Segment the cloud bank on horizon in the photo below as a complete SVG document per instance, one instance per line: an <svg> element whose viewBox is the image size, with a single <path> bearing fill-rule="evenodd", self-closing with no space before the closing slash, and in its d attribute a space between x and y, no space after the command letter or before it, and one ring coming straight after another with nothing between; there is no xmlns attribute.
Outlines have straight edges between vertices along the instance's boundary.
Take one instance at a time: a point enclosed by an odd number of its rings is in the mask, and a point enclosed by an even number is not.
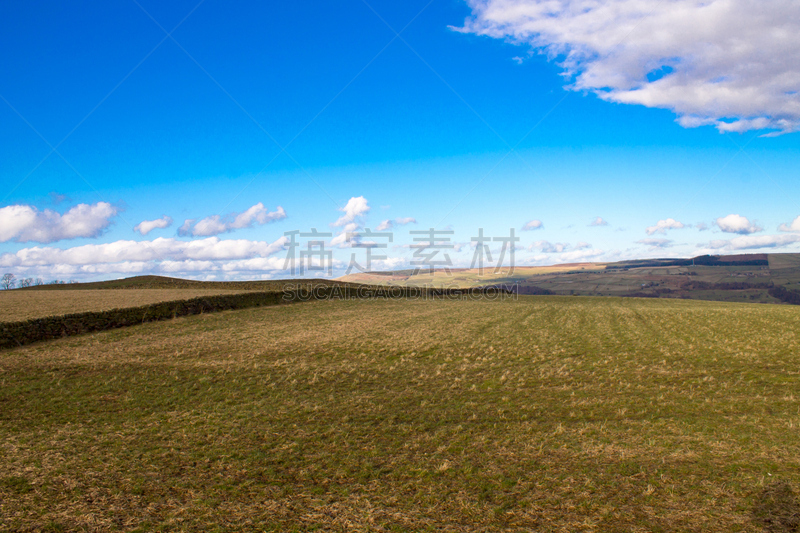
<svg viewBox="0 0 800 533"><path fill-rule="evenodd" d="M93 276L150 274L204 276L208 279L269 278L287 276L286 257L289 240L285 235L273 241L242 239L220 239L216 234L251 228L286 218L286 212L280 206L272 213L260 202L245 210L225 216L208 216L195 223L191 218L177 234L190 240L162 237L144 241L122 240L62 248L50 246L32 246L0 254L0 268L19 270L26 275ZM67 210L62 214L50 210L40 211L33 206L17 205L0 209L0 237L6 241L48 243L77 237L98 238L120 210L102 201L92 205L80 204ZM779 226L780 235L753 235L765 230L750 219L738 213L715 218L715 232L737 235L731 239L717 239L697 245L696 255L793 246L800 243L800 216ZM572 244L541 239L528 243L521 243L518 250L532 254L518 258L520 266L584 261L635 258L641 254L631 250L625 252L596 248L584 241ZM360 234L368 227L369 201L363 196L353 196L338 211L337 219L327 225L338 231L325 233L324 248L368 247L369 243L360 241ZM669 231L693 227L699 232L708 229L704 223L688 225L671 218L665 218L643 229L649 237L635 242L654 254L663 254L663 250L676 246L672 239L651 237ZM372 262L375 269L397 269L411 266L413 258L407 251ZM471 249L462 242L447 240L435 244L450 247L456 267L469 265ZM156 229L171 227L172 218L165 215L158 219L141 221L133 230L144 236ZM393 231L417 221L413 216L382 220L376 229L380 231ZM544 231L545 223L534 218L523 225L523 229ZM339 275L347 265L346 259L334 258L332 266ZM392 250L408 250L427 246L416 244L397 244ZM608 222L597 215L588 226L609 226Z"/></svg>
<svg viewBox="0 0 800 533"><path fill-rule="evenodd" d="M593 92L606 101L668 109L677 114L677 122L685 127L712 125L722 132L742 132L750 130L772 130L772 135L800 130L800 4L794 0L607 0L467 0L473 13L457 31L503 39L531 47L559 64L571 90Z"/></svg>

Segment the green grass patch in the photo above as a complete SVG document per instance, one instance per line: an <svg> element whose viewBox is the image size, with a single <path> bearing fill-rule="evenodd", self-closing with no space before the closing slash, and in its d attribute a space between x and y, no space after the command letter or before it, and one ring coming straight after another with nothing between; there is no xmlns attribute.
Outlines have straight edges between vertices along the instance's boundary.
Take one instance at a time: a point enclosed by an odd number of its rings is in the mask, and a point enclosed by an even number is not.
<svg viewBox="0 0 800 533"><path fill-rule="evenodd" d="M414 301L400 300L326 301L200 315L60 340L0 353L0 444L4 461L0 490L4 531L312 531L317 530L396 531L757 531L787 522L800 481L800 395L800 308L712 302L569 297L522 297L517 301Z"/></svg>

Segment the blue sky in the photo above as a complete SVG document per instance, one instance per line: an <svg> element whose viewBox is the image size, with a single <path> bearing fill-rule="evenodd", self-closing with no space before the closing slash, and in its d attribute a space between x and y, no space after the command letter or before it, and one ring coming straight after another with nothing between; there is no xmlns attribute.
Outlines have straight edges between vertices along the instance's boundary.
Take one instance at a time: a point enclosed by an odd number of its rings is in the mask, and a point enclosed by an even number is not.
<svg viewBox="0 0 800 533"><path fill-rule="evenodd" d="M333 251L335 276L345 269L353 252L363 261L365 248L353 248L338 234L390 226L395 236L373 268L404 268L414 260L410 230L451 229L453 266L469 266L474 253L469 243L481 227L489 237L518 233L517 263L533 265L646 257L800 250L799 122L800 118L797 6L782 2L760 7L744 0L708 2L702 9L688 0L624 2L624 9L584 8L584 0L560 0L545 11L537 0L438 0L263 3L121 1L6 3L2 8L0 95L0 177L0 267L21 277L96 280L151 273L203 279L285 278L286 231L330 231L325 246Z"/></svg>

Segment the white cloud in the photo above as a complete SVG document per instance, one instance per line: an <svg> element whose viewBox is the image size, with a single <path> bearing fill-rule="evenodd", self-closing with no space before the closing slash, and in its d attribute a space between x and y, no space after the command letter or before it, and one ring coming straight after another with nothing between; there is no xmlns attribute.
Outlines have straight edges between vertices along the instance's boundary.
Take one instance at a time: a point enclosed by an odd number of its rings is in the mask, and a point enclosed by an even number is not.
<svg viewBox="0 0 800 533"><path fill-rule="evenodd" d="M341 227L353 222L358 219L366 215L370 210L367 199L362 196L358 197L351 197L344 208L340 208L339 210L345 213L338 220L331 225L334 227Z"/></svg>
<svg viewBox="0 0 800 533"><path fill-rule="evenodd" d="M342 228L336 236L331 240L330 245L342 248L351 247L354 242L358 241L358 237L348 242L347 237L347 232L354 233L360 231L363 227L364 218L370 210L368 200L362 196L350 198L345 206L338 210L345 213L333 223L330 224L331 227L338 227ZM382 222L378 228L384 225Z"/></svg>
<svg viewBox="0 0 800 533"><path fill-rule="evenodd" d="M604 251L597 249L588 249L584 250L575 250L561 254L558 259L562 262L581 262L596 258L603 255Z"/></svg>
<svg viewBox="0 0 800 533"><path fill-rule="evenodd" d="M785 234L783 235L759 235L761 236L749 235L737 237L730 240L714 240L709 243L708 247L715 250L724 249L735 250L773 248L790 245L795 243L800 242L800 234Z"/></svg>
<svg viewBox="0 0 800 533"><path fill-rule="evenodd" d="M285 210L280 205L275 212L269 212L262 202L260 202L241 213L233 213L224 217L215 215L204 218L195 223L193 219L186 220L179 230L179 235L205 236L211 236L251 227L255 224L261 225L283 219L287 217Z"/></svg>
<svg viewBox="0 0 800 533"><path fill-rule="evenodd" d="M543 228L543 224L540 220L536 219L528 221L522 228L522 231L528 231L535 230Z"/></svg>
<svg viewBox="0 0 800 533"><path fill-rule="evenodd" d="M370 269L373 271L390 271L400 269L401 267L408 266L408 259L401 257L387 257L387 259L379 260L373 260Z"/></svg>
<svg viewBox="0 0 800 533"><path fill-rule="evenodd" d="M160 238L149 241L117 241L112 243L87 245L64 249L52 247L34 247L0 255L0 265L20 275L42 277L46 279L69 277L81 279L102 277L106 278L144 274L155 274L195 278L218 276L225 279L264 279L286 276L284 251L289 240L284 236L272 242L241 240L220 240L217 236L188 242L170 238ZM343 266L340 261L334 261L334 266L339 269Z"/></svg>
<svg viewBox="0 0 800 533"><path fill-rule="evenodd" d="M467 0L473 13L457 31L505 39L518 44L528 44L559 63L570 82L568 89L593 92L608 101L669 109L677 114L679 123L686 127L713 125L720 131L742 131L765 128L787 132L800 130L800 4L795 0L606 0Z"/></svg>
<svg viewBox="0 0 800 533"><path fill-rule="evenodd" d="M528 247L529 251L540 250L544 254L563 253L570 249L570 245L562 243L551 243L547 241L541 240L533 243Z"/></svg>
<svg viewBox="0 0 800 533"><path fill-rule="evenodd" d="M730 215L716 219L716 224L723 232L741 234L743 235L750 234L762 231L762 228L750 222L746 217L736 214L730 214Z"/></svg>
<svg viewBox="0 0 800 533"><path fill-rule="evenodd" d="M345 225L339 233L335 236L333 238L330 243L333 246L337 246L341 248L350 247L359 240L359 236L354 236L348 242L347 233L357 233L361 229L360 225L354 222L352 222Z"/></svg>
<svg viewBox="0 0 800 533"><path fill-rule="evenodd" d="M377 226L376 231L385 231L390 230L396 226L401 226L406 225L412 223L416 224L417 222L415 218L409 217L400 217L393 220L389 219L383 221Z"/></svg>
<svg viewBox="0 0 800 533"><path fill-rule="evenodd" d="M669 239L661 238L649 238L635 241L640 244L646 245L650 247L650 249L663 248L667 248L672 246L673 241Z"/></svg>
<svg viewBox="0 0 800 533"><path fill-rule="evenodd" d="M35 206L23 205L13 205L0 208L0 243L9 241L49 243L65 239L84 238L97 238L111 223L111 219L119 213L120 209L106 202L99 202L93 205L85 204L79 204L73 207L63 214L47 209L40 211Z"/></svg>
<svg viewBox="0 0 800 533"><path fill-rule="evenodd" d="M132 241L124 240L101 244L92 244L63 249L52 247L35 247L25 248L13 253L0 254L0 267L25 267L36 266L69 265L77 266L134 262L169 261L202 260L213 261L243 259L269 256L283 249L289 238L282 237L272 243L263 241L237 240L221 240L217 236L193 241L183 241L172 238L158 238L151 241Z"/></svg>
<svg viewBox="0 0 800 533"><path fill-rule="evenodd" d="M178 234L181 235L189 235L192 224L194 223L196 219L187 219L183 223L178 230Z"/></svg>
<svg viewBox="0 0 800 533"><path fill-rule="evenodd" d="M695 228L699 231L705 231L709 229L709 225L704 222L700 222L696 224L695 223Z"/></svg>
<svg viewBox="0 0 800 533"><path fill-rule="evenodd" d="M533 243L526 249L529 251L534 251L538 250L542 254L551 254L573 252L584 250L591 250L592 246L588 243L582 241L573 246L567 243L552 243L545 240L540 240Z"/></svg>
<svg viewBox="0 0 800 533"><path fill-rule="evenodd" d="M598 215L590 224L590 226L607 226L610 224Z"/></svg>
<svg viewBox="0 0 800 533"><path fill-rule="evenodd" d="M785 224L781 224L778 229L785 232L800 232L800 216L797 216L791 223Z"/></svg>
<svg viewBox="0 0 800 533"><path fill-rule="evenodd" d="M151 232L154 229L163 229L168 227L172 225L173 220L168 216L161 217L163 218L152 220L146 220L141 222L132 229L144 236Z"/></svg>
<svg viewBox="0 0 800 533"><path fill-rule="evenodd" d="M666 234L666 231L670 229L681 229L686 227L683 223L679 222L672 218L668 218L664 220L660 220L653 226L647 227L645 231L648 235L652 235L656 233L662 234Z"/></svg>

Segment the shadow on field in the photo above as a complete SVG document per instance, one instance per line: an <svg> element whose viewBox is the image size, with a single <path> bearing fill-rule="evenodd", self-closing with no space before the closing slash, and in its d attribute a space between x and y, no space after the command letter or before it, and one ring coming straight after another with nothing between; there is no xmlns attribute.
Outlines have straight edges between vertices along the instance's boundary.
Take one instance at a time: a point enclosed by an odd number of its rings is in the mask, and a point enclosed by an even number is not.
<svg viewBox="0 0 800 533"><path fill-rule="evenodd" d="M754 521L763 527L764 531L772 533L780 533L800 531L800 505L790 483L781 481L769 484L763 489L757 499L752 511Z"/></svg>

